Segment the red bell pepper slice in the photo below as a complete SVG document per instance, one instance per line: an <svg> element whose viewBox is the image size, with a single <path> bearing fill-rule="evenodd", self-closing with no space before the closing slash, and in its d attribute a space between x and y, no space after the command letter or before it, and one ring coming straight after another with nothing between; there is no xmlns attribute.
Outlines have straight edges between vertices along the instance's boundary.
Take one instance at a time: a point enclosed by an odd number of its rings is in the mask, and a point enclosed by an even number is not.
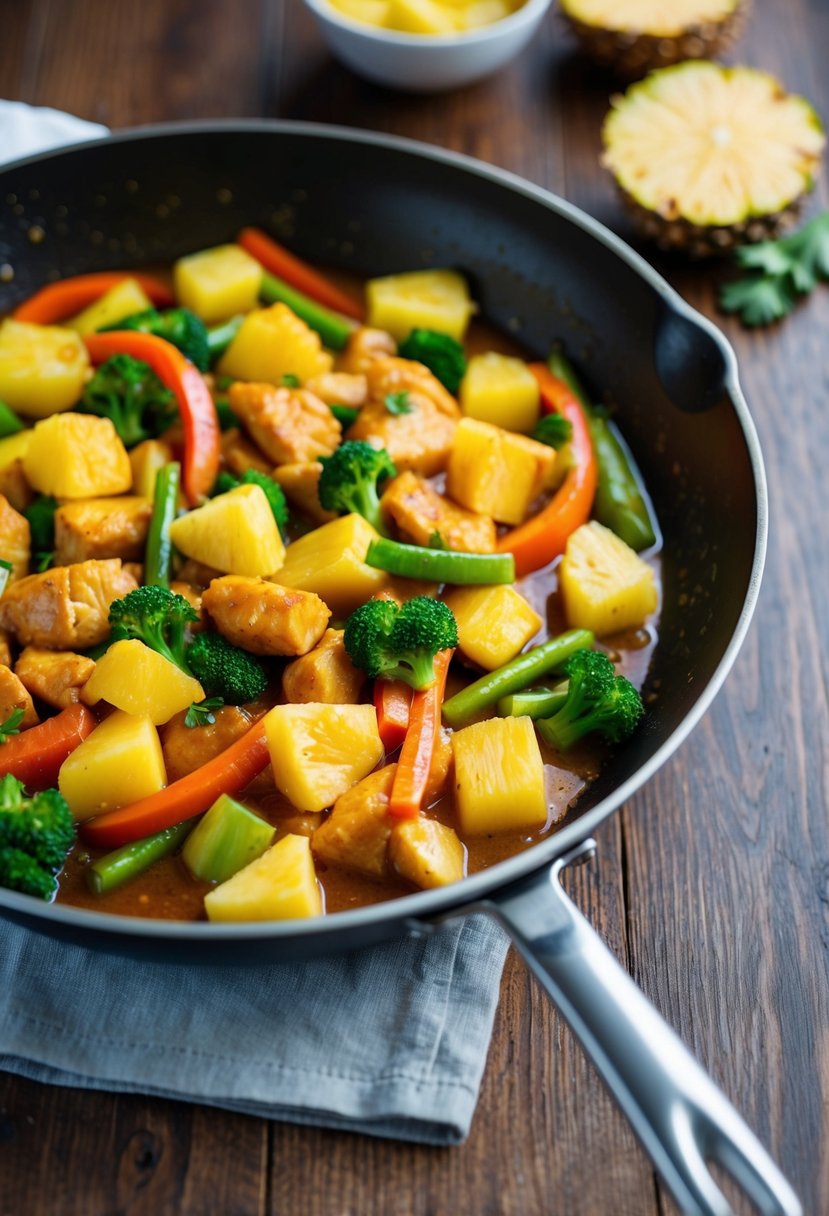
<svg viewBox="0 0 829 1216"><path fill-rule="evenodd" d="M128 279L135 279L155 306L164 308L172 306L174 298L168 287L156 278L145 274L121 271L111 271L79 275L46 285L16 308L13 313L14 320L49 325L75 315L120 283Z"/></svg>

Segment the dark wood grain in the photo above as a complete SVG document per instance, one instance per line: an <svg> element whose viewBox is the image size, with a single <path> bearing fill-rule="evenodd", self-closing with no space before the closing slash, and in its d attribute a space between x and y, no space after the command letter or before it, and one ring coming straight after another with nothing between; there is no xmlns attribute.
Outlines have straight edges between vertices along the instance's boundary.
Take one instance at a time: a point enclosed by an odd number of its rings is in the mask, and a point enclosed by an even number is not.
<svg viewBox="0 0 829 1216"><path fill-rule="evenodd" d="M829 1035L829 817L827 607L829 600L824 473L829 457L829 292L823 291L778 330L750 335L719 317L735 344L766 454L772 499L771 543L764 590L750 637L716 705L680 752L600 835L598 864L567 879L575 897L616 953L771 1147L813 1214L829 1211ZM184 1216L220 1213L320 1216L443 1216L444 1212L514 1216L653 1216L674 1210L572 1039L518 961L509 959L477 1116L468 1143L457 1150L432 1150L262 1121L146 1097L87 1094L0 1077L0 1216L100 1216L110 1212ZM554 15L521 61L490 81L433 101L385 92L356 79L329 58L300 0L22 0L4 6L0 59L0 95L61 107L117 127L160 120L256 114L348 123L437 142L511 169L563 194L629 236L609 181L598 167L599 127L611 85L572 54ZM791 0L785 5L760 4L736 58L776 71L829 115L829 9L822 0ZM715 272L669 260L660 267L694 304L713 316ZM822 185L812 206L828 204Z"/></svg>

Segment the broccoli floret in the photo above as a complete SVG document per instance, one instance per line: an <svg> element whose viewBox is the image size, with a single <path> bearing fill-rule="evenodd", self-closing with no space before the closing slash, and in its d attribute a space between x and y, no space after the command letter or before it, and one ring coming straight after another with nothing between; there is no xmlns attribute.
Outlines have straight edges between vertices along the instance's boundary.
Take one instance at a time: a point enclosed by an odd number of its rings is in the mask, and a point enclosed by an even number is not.
<svg viewBox="0 0 829 1216"><path fill-rule="evenodd" d="M27 795L21 782L9 773L0 778L0 886L48 899L54 894L57 885L54 876L62 867L74 839L74 822L68 805L58 790L52 789Z"/></svg>
<svg viewBox="0 0 829 1216"><path fill-rule="evenodd" d="M237 705L250 702L263 694L267 686L267 676L264 666L247 652L233 645L218 633L199 633L187 649L187 664L207 693L222 698L225 703Z"/></svg>
<svg viewBox="0 0 829 1216"><path fill-rule="evenodd" d="M558 450L572 438L572 425L569 420L556 412L543 415L539 420L532 433L532 438L553 448Z"/></svg>
<svg viewBox="0 0 829 1216"><path fill-rule="evenodd" d="M38 494L23 513L30 526L32 561L33 571L39 573L45 571L51 564L54 557L55 533L54 516L59 504L55 497Z"/></svg>
<svg viewBox="0 0 829 1216"><path fill-rule="evenodd" d="M110 419L125 446L132 447L145 440L161 434L177 417L176 399L146 363L125 354L118 354L103 363L88 382L76 409Z"/></svg>
<svg viewBox="0 0 829 1216"><path fill-rule="evenodd" d="M51 900L57 889L57 880L52 874L45 870L30 856L19 849L9 848L0 848L0 887L37 897L47 901Z"/></svg>
<svg viewBox="0 0 829 1216"><path fill-rule="evenodd" d="M344 646L353 663L370 676L402 680L418 690L428 687L435 681L434 658L440 650L457 647L458 642L457 623L447 604L426 596L418 596L399 607L394 601L372 600L358 608L345 623Z"/></svg>
<svg viewBox="0 0 829 1216"><path fill-rule="evenodd" d="M213 489L213 495L225 493L242 485L258 485L264 492L281 533L284 535L289 521L289 512L286 499L281 486L271 477L255 469L247 469L240 478L227 471L220 472Z"/></svg>
<svg viewBox="0 0 829 1216"><path fill-rule="evenodd" d="M208 371L210 364L210 355L207 329L203 321L187 308L174 308L160 312L152 308L131 315L111 325L102 328L105 330L130 330L153 334L166 340L176 347L202 372Z"/></svg>
<svg viewBox="0 0 829 1216"><path fill-rule="evenodd" d="M190 670L185 657L185 629L187 624L199 620L198 614L186 598L160 586L149 585L140 587L113 603L110 608L109 617L113 641L124 639L138 639L189 674Z"/></svg>
<svg viewBox="0 0 829 1216"><path fill-rule="evenodd" d="M414 328L399 347L398 354L404 358L417 361L428 367L436 377L453 395L457 395L467 365L463 347L457 340L446 334L423 328Z"/></svg>
<svg viewBox="0 0 829 1216"><path fill-rule="evenodd" d="M536 724L543 739L561 751L566 751L585 735L592 732L600 733L613 742L622 741L632 733L645 711L640 694L627 678L615 675L614 665L604 653L584 649L576 651L563 666L569 680L567 701L555 715L547 719L539 720Z"/></svg>
<svg viewBox="0 0 829 1216"><path fill-rule="evenodd" d="M397 470L386 450L363 441L345 441L330 457L321 457L322 471L318 485L319 500L324 509L340 514L359 513L382 535L387 535L382 519L378 491L378 483L396 474Z"/></svg>

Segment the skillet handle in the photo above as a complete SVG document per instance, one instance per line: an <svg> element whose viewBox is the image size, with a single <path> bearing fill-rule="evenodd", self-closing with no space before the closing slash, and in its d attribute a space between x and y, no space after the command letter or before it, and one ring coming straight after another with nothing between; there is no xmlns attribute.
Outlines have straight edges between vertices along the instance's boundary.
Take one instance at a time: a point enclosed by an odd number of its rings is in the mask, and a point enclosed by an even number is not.
<svg viewBox="0 0 829 1216"><path fill-rule="evenodd" d="M487 911L503 926L581 1043L667 1185L682 1212L694 1216L733 1216L732 1209L707 1168L706 1160L717 1162L734 1178L764 1216L802 1216L801 1206L791 1187L756 1137L617 961L563 890L559 876L569 863L592 856L596 844L590 839L546 869L504 889L486 902Z"/></svg>

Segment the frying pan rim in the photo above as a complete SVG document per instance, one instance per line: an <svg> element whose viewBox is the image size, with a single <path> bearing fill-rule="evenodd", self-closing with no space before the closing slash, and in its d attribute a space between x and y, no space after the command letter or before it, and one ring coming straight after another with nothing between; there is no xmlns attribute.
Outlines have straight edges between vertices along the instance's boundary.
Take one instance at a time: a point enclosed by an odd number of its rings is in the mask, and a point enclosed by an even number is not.
<svg viewBox="0 0 829 1216"><path fill-rule="evenodd" d="M82 932L95 931L107 937L152 938L209 943L346 936L382 921L415 927L462 909L483 905L499 890L544 868L591 836L599 826L654 775L686 739L712 704L740 650L756 607L766 554L768 527L768 493L764 465L756 428L740 385L735 352L725 336L713 323L685 302L655 268L605 225L554 193L507 170L460 153L404 137L334 125L287 120L219 119L138 126L16 160L0 166L0 185L7 174L53 158L71 159L73 154L98 147L167 137L212 134L270 133L360 143L451 166L530 199L575 225L628 265L672 311L709 336L721 352L725 368L724 387L743 434L753 477L757 520L751 569L742 610L724 653L694 705L659 748L630 776L592 809L545 840L454 885L309 920L247 923L240 925L137 918L43 902L0 888L0 908L45 923L36 927L45 933L52 923Z"/></svg>

